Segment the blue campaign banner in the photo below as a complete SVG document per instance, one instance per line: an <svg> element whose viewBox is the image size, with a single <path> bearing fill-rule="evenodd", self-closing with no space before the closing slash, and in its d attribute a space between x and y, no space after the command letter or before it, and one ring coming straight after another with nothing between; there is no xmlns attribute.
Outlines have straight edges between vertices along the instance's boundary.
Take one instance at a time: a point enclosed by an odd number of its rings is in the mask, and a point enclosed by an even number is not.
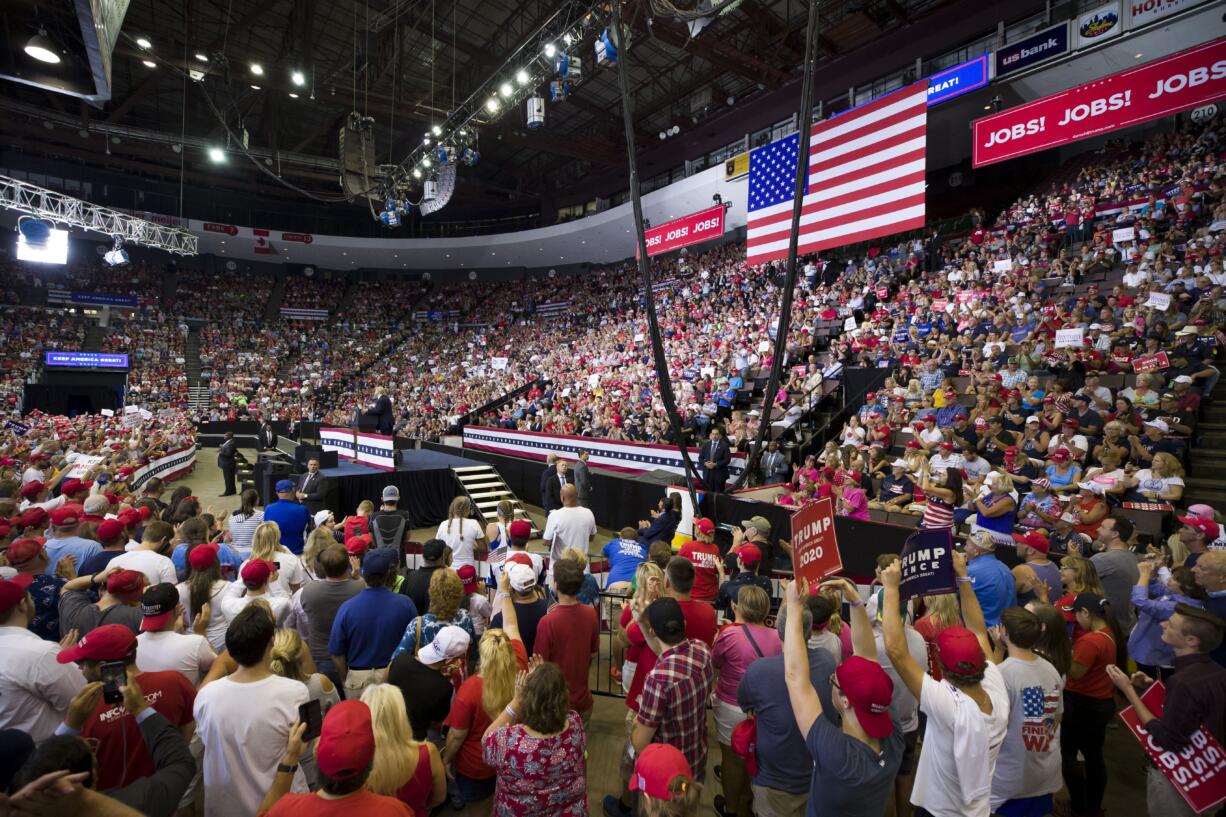
<svg viewBox="0 0 1226 817"><path fill-rule="evenodd" d="M929 77L929 86L927 92L927 105L932 106L989 85L989 68L988 55L984 54L976 58L944 70Z"/></svg>
<svg viewBox="0 0 1226 817"><path fill-rule="evenodd" d="M125 353L102 353L75 351L46 351L45 356L45 366L50 367L129 369L129 356Z"/></svg>
<svg viewBox="0 0 1226 817"><path fill-rule="evenodd" d="M900 598L904 602L911 598L953 592L956 588L956 580L953 565L954 540L951 528L919 529L908 537L900 554L901 560Z"/></svg>
<svg viewBox="0 0 1226 817"><path fill-rule="evenodd" d="M72 292L70 298L73 303L88 305L121 307L135 309L139 305L136 297L116 294L84 292Z"/></svg>
<svg viewBox="0 0 1226 817"><path fill-rule="evenodd" d="M1069 52L1070 46L1067 21L1038 32L1014 43L999 48L995 53L995 74L997 78L1029 67L1055 57Z"/></svg>

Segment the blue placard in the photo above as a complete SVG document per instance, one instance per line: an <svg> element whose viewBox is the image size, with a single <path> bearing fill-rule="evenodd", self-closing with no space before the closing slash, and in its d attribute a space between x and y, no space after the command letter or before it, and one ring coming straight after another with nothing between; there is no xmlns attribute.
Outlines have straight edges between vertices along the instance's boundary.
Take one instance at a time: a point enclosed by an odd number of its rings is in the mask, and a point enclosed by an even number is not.
<svg viewBox="0 0 1226 817"><path fill-rule="evenodd" d="M1024 69L1060 55L1068 53L1070 48L1067 22L1063 22L1016 42L1002 47L995 52L995 76L1000 77Z"/></svg>
<svg viewBox="0 0 1226 817"><path fill-rule="evenodd" d="M953 537L951 528L919 529L908 537L900 554L901 564L900 598L904 602L910 598L952 592L957 589L953 564Z"/></svg>
<svg viewBox="0 0 1226 817"><path fill-rule="evenodd" d="M86 305L111 306L136 309L139 305L136 297L132 296L105 293L83 292L72 292L70 297L73 303Z"/></svg>
<svg viewBox="0 0 1226 817"><path fill-rule="evenodd" d="M989 84L989 70L988 55L984 54L976 58L944 70L929 77L927 104L932 106L985 86Z"/></svg>
<svg viewBox="0 0 1226 817"><path fill-rule="evenodd" d="M125 369L129 369L129 356L125 353L101 353L77 351L46 351L45 356L45 366L54 367Z"/></svg>

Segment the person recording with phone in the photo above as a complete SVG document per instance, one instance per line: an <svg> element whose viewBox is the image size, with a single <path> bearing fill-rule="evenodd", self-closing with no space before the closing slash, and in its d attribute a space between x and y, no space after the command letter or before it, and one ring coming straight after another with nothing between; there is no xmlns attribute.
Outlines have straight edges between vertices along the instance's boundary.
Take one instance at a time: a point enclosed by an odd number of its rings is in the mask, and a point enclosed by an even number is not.
<svg viewBox="0 0 1226 817"><path fill-rule="evenodd" d="M31 770L32 779L65 766L54 766L57 759L68 762L72 771L81 771L72 759L84 747L87 758L92 747L94 759L88 784L149 815L173 815L195 772L195 763L187 746L194 729L193 707L197 690L177 671L140 672L136 665L137 635L121 624L107 624L93 630L74 645L57 654L59 664L76 663L87 682L73 700L53 740L68 736L76 739L59 741L57 749L48 749L38 768Z"/></svg>

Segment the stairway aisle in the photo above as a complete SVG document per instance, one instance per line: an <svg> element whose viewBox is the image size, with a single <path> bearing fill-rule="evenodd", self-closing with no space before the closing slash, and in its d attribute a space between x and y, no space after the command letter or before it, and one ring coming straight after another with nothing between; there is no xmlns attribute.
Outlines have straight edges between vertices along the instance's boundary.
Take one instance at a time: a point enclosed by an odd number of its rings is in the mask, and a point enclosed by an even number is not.
<svg viewBox="0 0 1226 817"><path fill-rule="evenodd" d="M188 381L188 402L189 410L196 412L206 412L210 406L210 399L208 385L202 383L200 353L200 336L197 328L191 328L185 340L185 371Z"/></svg>
<svg viewBox="0 0 1226 817"><path fill-rule="evenodd" d="M459 482L476 509L476 517L483 526L496 521L496 507L501 500L508 500L512 503L514 518L527 520L533 525L532 538L537 538L541 535L521 501L510 491L509 487L493 466L487 465L452 467Z"/></svg>
<svg viewBox="0 0 1226 817"><path fill-rule="evenodd" d="M1202 410L1202 416L1197 428L1198 442L1191 447L1189 476L1185 477L1184 504L1206 503L1220 508L1226 493L1226 381L1218 384L1213 393L1213 402Z"/></svg>

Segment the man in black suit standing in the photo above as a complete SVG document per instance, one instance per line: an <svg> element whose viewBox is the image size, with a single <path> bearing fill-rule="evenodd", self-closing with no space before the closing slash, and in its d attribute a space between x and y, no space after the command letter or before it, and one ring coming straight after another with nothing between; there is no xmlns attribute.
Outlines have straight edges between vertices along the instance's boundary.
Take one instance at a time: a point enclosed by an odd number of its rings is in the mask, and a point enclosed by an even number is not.
<svg viewBox="0 0 1226 817"><path fill-rule="evenodd" d="M559 458L556 463L556 471L552 479L547 482L543 508L548 512L562 507L562 487L567 484L574 484L573 476L569 472L569 463Z"/></svg>
<svg viewBox="0 0 1226 817"><path fill-rule="evenodd" d="M556 482L557 478L556 464L558 459L557 453L551 452L547 455L546 466L540 477L539 486L540 505L547 512L553 508L548 507L549 486L551 482Z"/></svg>
<svg viewBox="0 0 1226 817"><path fill-rule="evenodd" d="M384 387L376 387L374 399L366 412L376 418L376 432L380 434L389 435L393 434L394 420L393 407Z"/></svg>
<svg viewBox="0 0 1226 817"><path fill-rule="evenodd" d="M257 449L261 451L272 450L276 448L276 444L278 437L269 420L262 420L257 435Z"/></svg>
<svg viewBox="0 0 1226 817"><path fill-rule="evenodd" d="M226 432L222 443L218 450L217 465L223 471L224 487L224 493L219 496L231 496L236 494L236 458L238 445L232 432Z"/></svg>
<svg viewBox="0 0 1226 817"><path fill-rule="evenodd" d="M295 493L299 501L303 503L312 514L325 509L328 479L320 471L320 461L316 458L310 458L307 465L307 472L299 477Z"/></svg>
<svg viewBox="0 0 1226 817"><path fill-rule="evenodd" d="M700 453L700 473L703 482L707 489L716 493L722 493L729 477L729 466L731 458L731 451L728 442L723 439L722 430L718 427L713 427L710 432L709 439L703 446Z"/></svg>

